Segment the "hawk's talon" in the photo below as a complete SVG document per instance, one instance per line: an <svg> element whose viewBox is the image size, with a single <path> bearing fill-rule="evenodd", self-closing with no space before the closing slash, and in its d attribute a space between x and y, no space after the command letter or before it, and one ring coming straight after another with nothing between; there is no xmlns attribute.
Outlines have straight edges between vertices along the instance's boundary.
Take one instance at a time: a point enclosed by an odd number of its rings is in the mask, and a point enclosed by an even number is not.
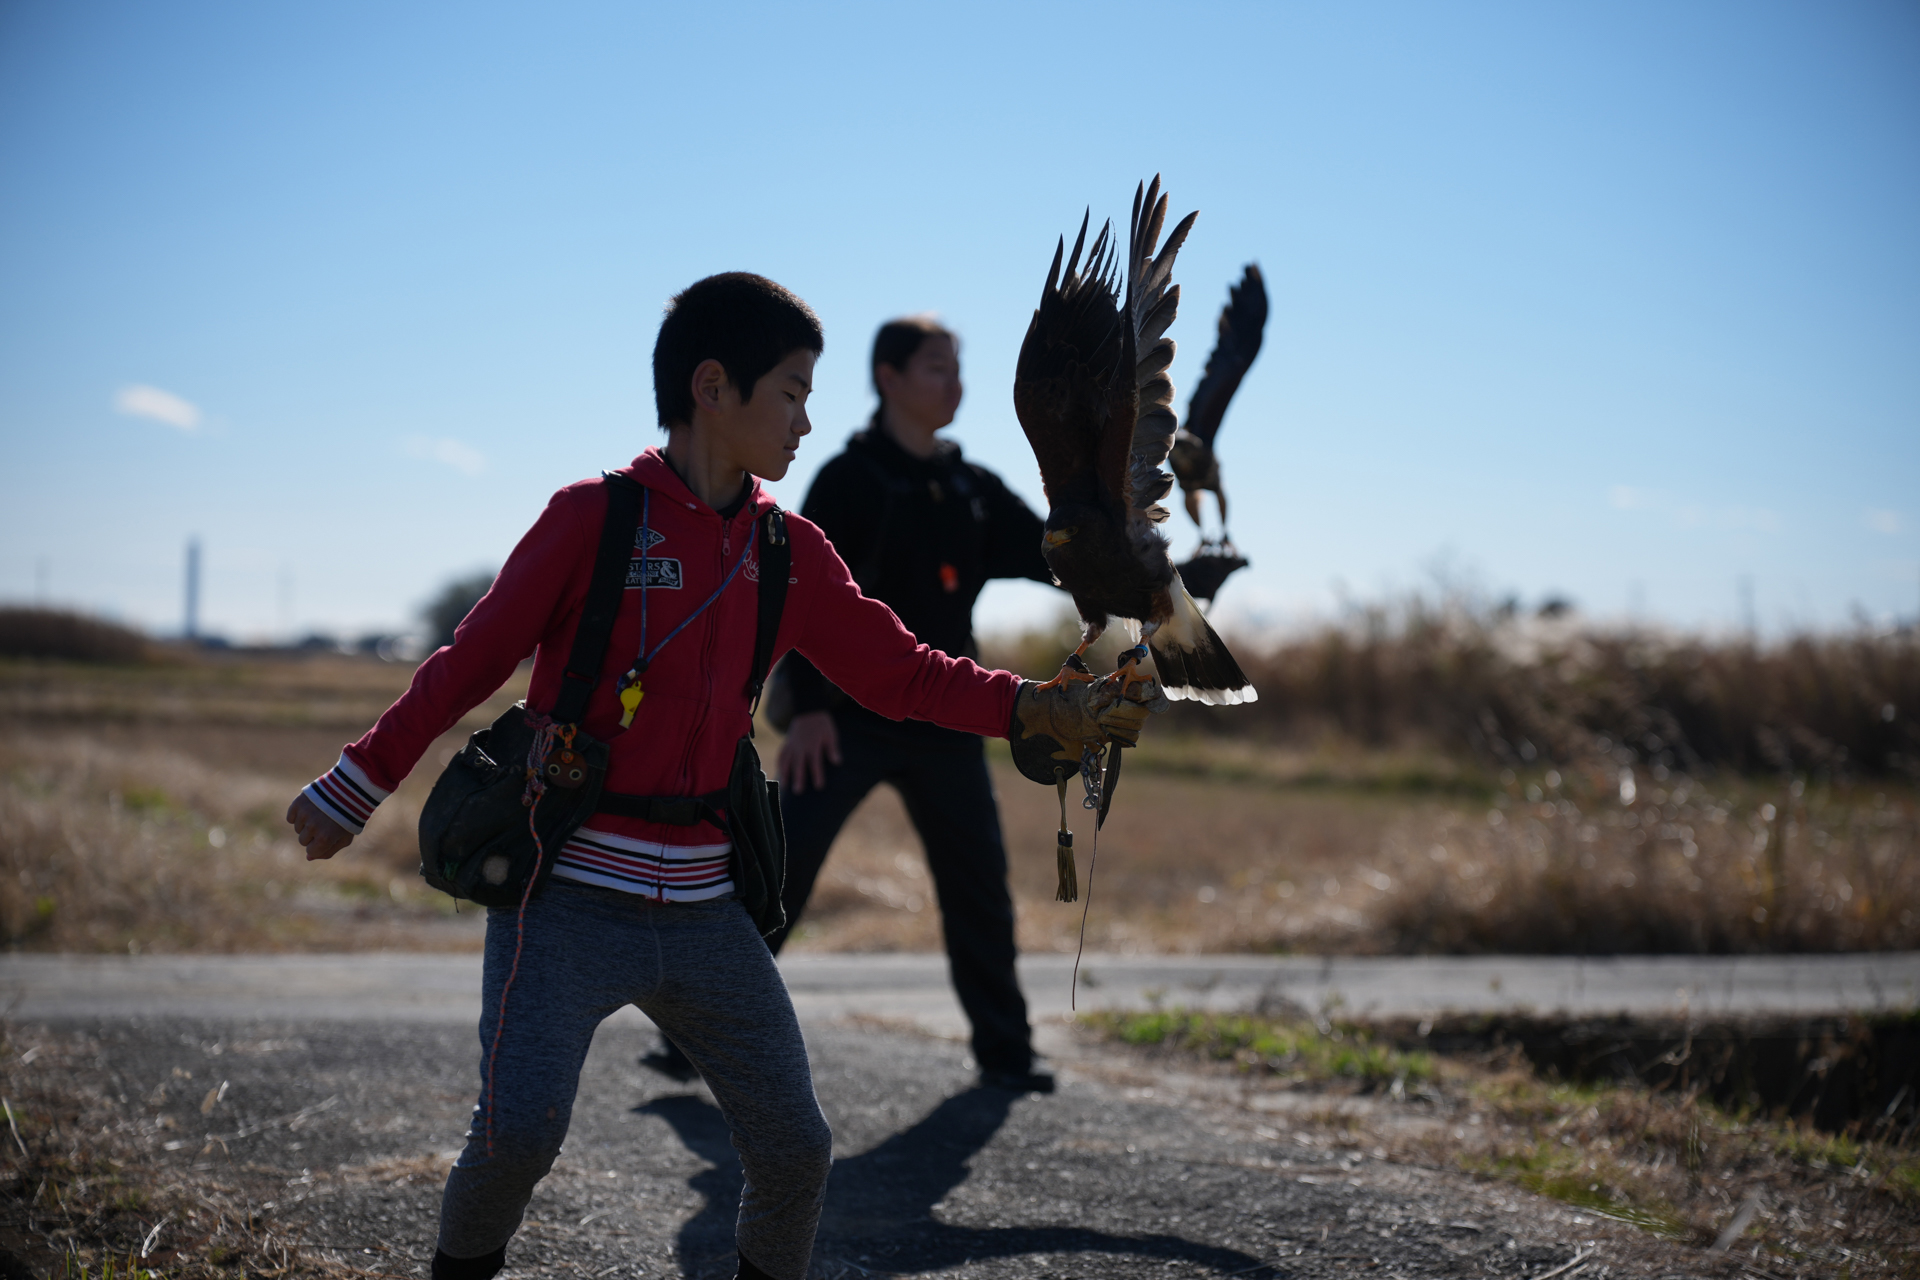
<svg viewBox="0 0 1920 1280"><path fill-rule="evenodd" d="M1098 678L1093 675L1083 659L1082 655L1091 642L1082 644L1065 659L1059 673L1051 679L1037 686L1037 691L1057 687L1068 682L1096 682Z"/></svg>
<svg viewBox="0 0 1920 1280"><path fill-rule="evenodd" d="M1122 660L1111 677L1118 680L1122 700L1128 696L1133 686L1150 682L1152 677L1138 674L1139 664L1148 657L1148 650L1143 643L1123 652Z"/></svg>

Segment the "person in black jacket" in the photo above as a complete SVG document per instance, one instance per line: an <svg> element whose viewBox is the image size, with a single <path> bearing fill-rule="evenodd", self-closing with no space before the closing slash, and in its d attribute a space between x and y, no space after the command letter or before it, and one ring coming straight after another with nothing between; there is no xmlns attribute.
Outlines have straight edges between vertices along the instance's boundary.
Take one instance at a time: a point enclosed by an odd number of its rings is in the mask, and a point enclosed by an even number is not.
<svg viewBox="0 0 1920 1280"><path fill-rule="evenodd" d="M776 675L793 713L778 764L788 854L783 900L789 925L767 940L776 954L800 918L831 844L856 806L881 781L895 785L923 842L940 907L952 981L973 1029L972 1047L984 1086L1050 1092L1052 1076L1035 1068L1026 1005L1015 975L1014 914L998 812L980 738L924 722L888 720L848 699L799 654L791 654ZM971 612L980 590L992 578L1022 578L1053 584L1042 554L1043 521L991 471L963 459L959 446L937 435L955 418L962 394L957 337L929 317L888 321L876 335L870 368L880 403L868 425L817 473L801 511L828 535L865 594L888 605L921 642L950 654L978 657ZM678 1055L669 1041L645 1062L675 1074Z"/></svg>

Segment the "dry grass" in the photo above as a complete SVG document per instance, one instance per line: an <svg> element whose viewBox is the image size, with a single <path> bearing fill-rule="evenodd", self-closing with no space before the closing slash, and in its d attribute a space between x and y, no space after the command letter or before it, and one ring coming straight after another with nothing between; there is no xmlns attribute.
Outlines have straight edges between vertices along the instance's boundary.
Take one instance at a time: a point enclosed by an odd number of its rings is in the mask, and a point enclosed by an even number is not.
<svg viewBox="0 0 1920 1280"><path fill-rule="evenodd" d="M9 728L0 731L0 879L0 936L12 947L64 951L244 951L478 946L477 914L455 921L412 872L418 857L406 848L407 827L419 801L384 808L365 839L328 863L308 864L281 817L301 781L296 777L216 767L174 750Z"/></svg>
<svg viewBox="0 0 1920 1280"><path fill-rule="evenodd" d="M175 650L167 661L137 666L104 666L62 661L0 661L0 720L73 728L112 725L325 729L338 743L361 735L409 684L413 671L404 665L335 655L295 653L270 657ZM485 708L500 709L524 692L524 675L508 687L519 691L497 696ZM486 715L484 708L463 724Z"/></svg>
<svg viewBox="0 0 1920 1280"><path fill-rule="evenodd" d="M1368 916L1380 893L1353 872L1354 850L1374 848L1402 822L1427 823L1448 812L1444 805L1421 799L1382 805L1361 791L1257 786L1156 772L1148 759L1130 763L1112 817L1099 839L1086 929L1089 948L1133 953L1266 950L1316 943L1344 949L1370 948ZM941 947L939 917L919 843L896 793L882 786L855 812L830 854L793 945L808 950L927 950ZM1022 779L1002 758L992 766L1009 854L1020 947L1027 951L1072 951L1078 940L1083 905L1055 902L1056 793ZM1091 816L1075 809L1081 885L1087 892L1093 845Z"/></svg>
<svg viewBox="0 0 1920 1280"><path fill-rule="evenodd" d="M348 851L327 863L307 864L282 817L297 789L333 762L344 739L357 734L404 686L410 673L378 662L326 659L251 665L224 659L131 671L13 663L0 669L0 930L8 947L68 951L221 951L360 948L477 948L481 914L452 915L451 902L419 882L413 828L435 768L408 782ZM428 754L442 762L458 744L459 730Z"/></svg>
<svg viewBox="0 0 1920 1280"><path fill-rule="evenodd" d="M1483 814L1453 813L1412 837L1432 844L1394 846L1394 883L1374 916L1382 943L1407 952L1703 953L1912 949L1920 944L1920 811L1913 790L1794 783L1762 788L1733 779L1712 788L1686 778L1623 783L1611 773L1550 773L1539 782L1512 783Z"/></svg>
<svg viewBox="0 0 1920 1280"><path fill-rule="evenodd" d="M1124 952L1268 951L1581 953L1896 950L1920 946L1920 798L1904 787L1764 786L1733 780L1712 790L1685 778L1642 779L1623 803L1619 775L1546 772L1489 778L1414 754L1261 752L1244 743L1150 740L1129 761L1092 877L1087 946ZM795 945L824 951L937 948L938 922L919 846L896 795L883 787L858 810L831 854ZM1081 908L1054 902L1054 795L995 765L1023 950L1070 950L1077 944ZM1076 814L1082 885L1087 886L1091 821ZM1217 747L1220 777L1207 777Z"/></svg>
<svg viewBox="0 0 1920 1280"><path fill-rule="evenodd" d="M1920 1270L1920 1153L1901 1134L1870 1137L1822 1134L1797 1124L1725 1113L1694 1095L1657 1093L1635 1087L1563 1085L1540 1079L1514 1054L1466 1060L1399 1052L1373 1042L1364 1027L1169 1011L1088 1015L1082 1024L1103 1037L1141 1047L1160 1067L1198 1059L1244 1076L1255 1090L1285 1089L1313 1094L1360 1095L1364 1114L1344 1109L1333 1143L1380 1143L1372 1154L1508 1181L1586 1211L1698 1246L1710 1246L1750 1199L1753 1211L1729 1254L1765 1276L1910 1276Z"/></svg>
<svg viewBox="0 0 1920 1280"><path fill-rule="evenodd" d="M1722 774L1705 783L1660 766L1631 765L1632 802L1623 802L1619 764L1508 769L1431 750L1362 748L1333 738L1307 747L1160 732L1157 725L1129 762L1091 877L1091 817L1075 809L1083 887L1091 880L1088 946L1125 952L1324 950L1350 952L1831 950L1920 947L1920 807L1913 788L1893 782L1752 781ZM221 657L132 669L37 663L0 664L0 927L8 946L44 950L473 947L478 916L447 917L445 900L420 886L413 832L420 802L462 734L510 700L510 689L441 742L349 851L328 865L302 862L280 817L289 799L402 690L410 672L378 661L320 656L298 660ZM938 950L939 917L918 841L894 792L883 786L855 815L831 854L795 945L812 950ZM992 747L1024 950L1071 950L1078 942L1081 908L1054 902L1055 794L1021 779Z"/></svg>
<svg viewBox="0 0 1920 1280"><path fill-rule="evenodd" d="M7 1100L6 1130L0 1139L0 1255L30 1274L66 1280L227 1280L236 1276L333 1278L368 1274L304 1247L301 1228L284 1221L267 1197L285 1183L284 1171L235 1166L188 1178L154 1162L156 1123L100 1092L76 1085L63 1060L89 1050L83 1037L64 1037L22 1055L0 1030L0 1088Z"/></svg>
<svg viewBox="0 0 1920 1280"><path fill-rule="evenodd" d="M1176 731L1309 744L1330 736L1378 748L1417 744L1499 768L1597 762L1688 771L1920 779L1920 631L1800 635L1770 645L1591 627L1572 615L1535 619L1455 593L1435 601L1415 596L1393 606L1354 610L1347 620L1286 639L1230 636L1233 649L1261 696L1253 706L1214 708L1181 703L1167 719ZM1052 674L1077 631L1068 615L1055 624L1018 635L988 638L985 660L1033 675ZM1116 641L1103 640L1098 659L1108 663Z"/></svg>

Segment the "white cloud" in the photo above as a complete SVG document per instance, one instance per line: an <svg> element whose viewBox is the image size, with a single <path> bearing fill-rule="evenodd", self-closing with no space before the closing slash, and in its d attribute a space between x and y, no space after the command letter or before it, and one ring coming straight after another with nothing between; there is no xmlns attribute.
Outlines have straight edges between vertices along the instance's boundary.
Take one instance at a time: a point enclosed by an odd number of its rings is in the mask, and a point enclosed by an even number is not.
<svg viewBox="0 0 1920 1280"><path fill-rule="evenodd" d="M1902 531L1904 523L1900 513L1894 511L1881 509L1869 509L1864 516L1868 526L1877 532L1887 535L1895 535Z"/></svg>
<svg viewBox="0 0 1920 1280"><path fill-rule="evenodd" d="M415 436L407 439L404 445L409 456L438 462L468 476L475 476L485 469L487 460L480 452L461 442L450 438L431 438Z"/></svg>
<svg viewBox="0 0 1920 1280"><path fill-rule="evenodd" d="M1607 490L1607 501L1617 510L1638 510L1663 517L1677 528L1709 528L1732 532L1748 531L1775 532L1781 528L1782 520L1777 512L1768 508L1736 506L1714 508L1679 499L1670 493L1624 485L1614 485Z"/></svg>
<svg viewBox="0 0 1920 1280"><path fill-rule="evenodd" d="M135 384L122 388L117 394L114 401L115 408L123 414L155 420L187 433L195 433L199 428L202 417L201 411L189 401L164 390L147 385Z"/></svg>

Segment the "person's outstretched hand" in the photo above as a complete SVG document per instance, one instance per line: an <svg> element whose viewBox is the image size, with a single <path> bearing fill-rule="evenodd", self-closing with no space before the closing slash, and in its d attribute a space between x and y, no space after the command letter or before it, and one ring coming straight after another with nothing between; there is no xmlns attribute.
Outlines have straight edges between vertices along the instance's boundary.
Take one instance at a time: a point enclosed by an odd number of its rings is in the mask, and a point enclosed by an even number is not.
<svg viewBox="0 0 1920 1280"><path fill-rule="evenodd" d="M776 764L776 770L782 788L794 794L824 787L829 763L837 765L842 762L836 727L830 711L814 711L793 716Z"/></svg>
<svg viewBox="0 0 1920 1280"><path fill-rule="evenodd" d="M287 812L286 819L294 828L299 841L306 849L306 857L308 861L329 859L352 842L353 835L326 814L303 792L294 799Z"/></svg>

